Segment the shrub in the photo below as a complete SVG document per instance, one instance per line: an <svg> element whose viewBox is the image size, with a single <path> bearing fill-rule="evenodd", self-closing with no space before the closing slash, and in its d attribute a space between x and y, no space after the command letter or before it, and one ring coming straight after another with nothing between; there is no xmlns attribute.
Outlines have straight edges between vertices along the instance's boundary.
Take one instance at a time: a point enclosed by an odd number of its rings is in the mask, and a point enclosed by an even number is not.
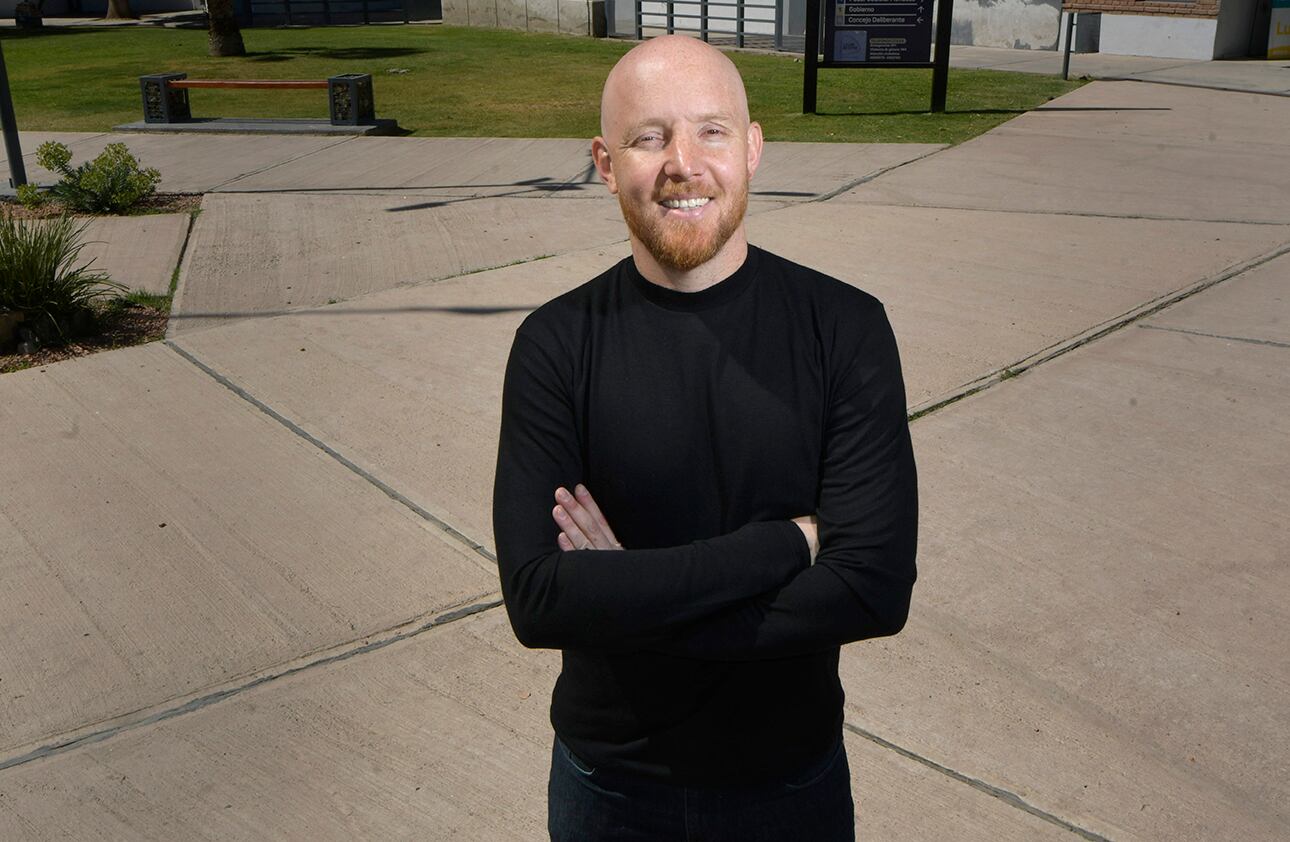
<svg viewBox="0 0 1290 842"><path fill-rule="evenodd" d="M19 203L28 208L34 209L44 204L46 197L36 185L30 183L26 183L18 187L16 191L16 196Z"/></svg>
<svg viewBox="0 0 1290 842"><path fill-rule="evenodd" d="M46 343L65 342L72 327L92 318L91 302L126 290L125 286L113 281L104 273L90 270L90 261L78 266L79 253L85 244L81 241L88 221L79 223L65 215L57 219L24 221L4 213L0 218L0 311L13 311L25 314L25 320L39 340Z"/></svg>
<svg viewBox="0 0 1290 842"><path fill-rule="evenodd" d="M140 163L123 143L110 143L93 161L84 163L74 168L70 167L71 153L67 146L55 141L49 141L38 146L36 158L41 167L63 176L50 192L75 210L98 213L118 213L127 210L143 199L153 194L160 179L160 173L154 168L140 169Z"/></svg>

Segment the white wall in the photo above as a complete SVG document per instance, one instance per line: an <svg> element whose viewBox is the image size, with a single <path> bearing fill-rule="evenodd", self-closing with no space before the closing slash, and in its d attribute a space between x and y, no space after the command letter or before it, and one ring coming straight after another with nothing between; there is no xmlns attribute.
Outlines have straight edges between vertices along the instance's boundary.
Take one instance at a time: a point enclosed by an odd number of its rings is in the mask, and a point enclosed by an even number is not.
<svg viewBox="0 0 1290 842"><path fill-rule="evenodd" d="M1157 16L1102 14L1099 52L1111 54L1148 56L1168 58L1209 60L1215 57L1215 42L1217 23L1216 18L1181 18Z"/></svg>
<svg viewBox="0 0 1290 842"><path fill-rule="evenodd" d="M956 44L1024 49L1049 50L1054 48L1058 34L1059 0L956 0L954 5L951 43Z"/></svg>

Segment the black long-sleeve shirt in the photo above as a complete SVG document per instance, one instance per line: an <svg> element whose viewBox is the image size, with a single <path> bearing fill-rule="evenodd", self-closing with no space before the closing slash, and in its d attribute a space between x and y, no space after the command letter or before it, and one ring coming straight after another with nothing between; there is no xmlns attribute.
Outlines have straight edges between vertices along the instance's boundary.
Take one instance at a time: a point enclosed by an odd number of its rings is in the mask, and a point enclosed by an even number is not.
<svg viewBox="0 0 1290 842"><path fill-rule="evenodd" d="M698 293L680 293L642 278L631 259L532 312L517 331L506 372L494 504L494 529L503 594L513 629L525 646L563 649L563 669L554 691L551 716L554 729L575 753L592 763L694 785L765 781L793 771L822 754L839 737L843 696L836 668L841 643L895 633L903 626L915 577L916 481L897 346L879 301L843 283L750 246L748 259L732 276ZM625 551L560 551L551 514L554 489L580 482L590 489ZM817 514L821 549L813 566L805 539L792 517Z"/></svg>

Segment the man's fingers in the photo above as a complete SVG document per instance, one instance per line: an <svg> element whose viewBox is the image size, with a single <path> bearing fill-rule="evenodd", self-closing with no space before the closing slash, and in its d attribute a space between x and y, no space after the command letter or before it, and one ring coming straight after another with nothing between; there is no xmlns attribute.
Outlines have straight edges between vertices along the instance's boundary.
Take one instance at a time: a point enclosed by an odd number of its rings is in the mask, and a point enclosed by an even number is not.
<svg viewBox="0 0 1290 842"><path fill-rule="evenodd" d="M565 489L562 487L556 490L556 499L564 513L568 516L589 542L591 546L597 549L615 549L615 541L606 534L607 524L603 524L603 519L597 518ZM577 535L570 535L571 539L577 541ZM561 523L562 530L565 525Z"/></svg>
<svg viewBox="0 0 1290 842"><path fill-rule="evenodd" d="M588 489L580 483L575 486L575 498L590 514L612 547L616 548L621 547L608 523Z"/></svg>
<svg viewBox="0 0 1290 842"><path fill-rule="evenodd" d="M553 516L573 549L586 549L591 548L603 550L623 549L588 489L581 484L577 484L572 494L564 487L557 488L555 495L557 505L553 511Z"/></svg>
<svg viewBox="0 0 1290 842"><path fill-rule="evenodd" d="M593 549L591 541L570 515L564 506L558 505L552 511L554 519L561 532L557 540L563 537L569 546L560 545L562 549L570 550L575 549Z"/></svg>

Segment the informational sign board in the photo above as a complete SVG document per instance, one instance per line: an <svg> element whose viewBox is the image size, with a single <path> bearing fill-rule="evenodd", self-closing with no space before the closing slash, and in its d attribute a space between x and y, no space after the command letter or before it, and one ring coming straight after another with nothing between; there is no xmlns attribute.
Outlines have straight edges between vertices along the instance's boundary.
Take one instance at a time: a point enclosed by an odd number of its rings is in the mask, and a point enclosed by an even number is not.
<svg viewBox="0 0 1290 842"><path fill-rule="evenodd" d="M826 0L824 52L826 65L880 65L927 64L931 57L932 31L932 0Z"/></svg>
<svg viewBox="0 0 1290 842"><path fill-rule="evenodd" d="M883 67L932 70L931 112L944 112L946 105L953 0L816 0L806 0L807 5L803 84L803 114L816 114L819 68L848 68ZM935 60L931 60L932 50L932 2L936 4Z"/></svg>
<svg viewBox="0 0 1290 842"><path fill-rule="evenodd" d="M1290 0L1272 0L1267 59L1283 59L1290 58Z"/></svg>

